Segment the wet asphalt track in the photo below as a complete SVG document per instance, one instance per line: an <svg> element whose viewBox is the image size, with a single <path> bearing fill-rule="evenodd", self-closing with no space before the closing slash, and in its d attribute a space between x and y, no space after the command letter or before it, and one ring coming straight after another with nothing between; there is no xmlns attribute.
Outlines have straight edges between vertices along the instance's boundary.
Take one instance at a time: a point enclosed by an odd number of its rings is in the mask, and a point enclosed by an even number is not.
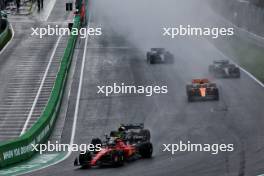
<svg viewBox="0 0 264 176"><path fill-rule="evenodd" d="M77 153L72 154L68 159L54 166L35 172L29 175L60 175L69 176L76 175L111 176L132 176L136 175L155 176L167 175L188 176L253 176L264 172L264 132L263 128L264 122L264 111L263 107L264 99L264 89L243 72L240 79L212 79L220 88L220 102L204 102L190 103L186 102L185 86L192 78L209 77L208 66L215 58L225 59L206 39L187 40L183 43L169 40L171 51L175 54L175 65L150 65L146 64L145 52L136 48L136 46L126 41L124 36L120 35L104 21L95 17L100 14L95 12L92 17L91 24L103 24L104 35L100 37L91 37L88 43L83 82L75 139L75 144L88 143L92 137L101 137L106 133L115 128L121 123L138 123L143 122L151 131L154 148L154 155L152 159L146 160L141 160L127 164L120 168L98 168L87 170L75 168L72 163ZM127 96L123 95L108 97L96 94L97 90L96 86L113 84L113 82L140 85L168 85L168 94L149 97L136 95ZM179 143L180 140L185 141L189 140L193 143L220 143L233 143L236 151L229 153L221 153L214 155L204 152L180 152L173 155L162 151L162 144ZM75 76L72 87L72 92L61 143L68 143L71 133L71 124L73 118L82 54L78 58Z"/></svg>

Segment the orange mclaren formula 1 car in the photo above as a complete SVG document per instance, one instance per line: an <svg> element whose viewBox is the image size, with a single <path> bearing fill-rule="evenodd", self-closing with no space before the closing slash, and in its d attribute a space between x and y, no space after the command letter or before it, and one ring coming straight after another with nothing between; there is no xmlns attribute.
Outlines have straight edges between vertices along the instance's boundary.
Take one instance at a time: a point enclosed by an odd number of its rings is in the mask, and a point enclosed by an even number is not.
<svg viewBox="0 0 264 176"><path fill-rule="evenodd" d="M139 159L142 158L151 158L153 149L152 143L148 142L146 142L135 144L128 144L123 140L119 138L111 137L104 142L101 142L100 138L93 139L91 143L95 145L95 143L97 144L101 144L101 150L97 152L90 152L88 151L84 153L80 153L78 158L75 159L74 164L76 166L80 166L84 168L87 168L99 166L114 166L114 167L118 166L122 166L126 161Z"/></svg>
<svg viewBox="0 0 264 176"><path fill-rule="evenodd" d="M189 84L186 86L186 90L188 99L188 102L190 102L198 100L202 101L203 100L207 101L208 100L219 100L219 90L216 85L215 83L211 83L208 79L193 79L191 84Z"/></svg>

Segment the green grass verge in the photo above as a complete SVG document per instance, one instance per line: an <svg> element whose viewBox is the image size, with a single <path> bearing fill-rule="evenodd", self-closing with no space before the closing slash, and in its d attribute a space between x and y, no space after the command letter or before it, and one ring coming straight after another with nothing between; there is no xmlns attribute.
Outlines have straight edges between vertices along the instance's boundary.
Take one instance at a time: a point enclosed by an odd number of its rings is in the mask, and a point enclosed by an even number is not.
<svg viewBox="0 0 264 176"><path fill-rule="evenodd" d="M248 71L261 81L264 82L264 46L262 47L255 44L251 42L249 42L236 36L231 37L223 39L218 39L213 41L213 42L215 46L229 57L233 59L237 63Z"/></svg>

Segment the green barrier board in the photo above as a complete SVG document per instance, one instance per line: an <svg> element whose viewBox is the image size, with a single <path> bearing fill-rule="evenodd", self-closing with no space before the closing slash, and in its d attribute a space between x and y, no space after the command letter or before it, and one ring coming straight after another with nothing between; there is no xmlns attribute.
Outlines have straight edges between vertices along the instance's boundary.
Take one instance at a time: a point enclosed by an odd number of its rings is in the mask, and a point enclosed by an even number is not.
<svg viewBox="0 0 264 176"><path fill-rule="evenodd" d="M0 34L0 52L1 50L7 43L10 39L12 35L10 30L8 22L6 22L6 26L4 31Z"/></svg>

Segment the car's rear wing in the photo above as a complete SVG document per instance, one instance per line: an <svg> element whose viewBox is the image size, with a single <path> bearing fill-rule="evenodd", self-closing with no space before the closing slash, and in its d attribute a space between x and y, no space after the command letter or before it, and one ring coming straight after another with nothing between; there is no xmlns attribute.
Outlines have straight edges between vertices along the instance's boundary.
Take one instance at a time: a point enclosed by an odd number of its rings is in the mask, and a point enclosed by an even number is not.
<svg viewBox="0 0 264 176"><path fill-rule="evenodd" d="M133 124L123 124L119 125L122 126L126 128L127 130L130 129L143 129L144 127L144 123L137 123Z"/></svg>
<svg viewBox="0 0 264 176"><path fill-rule="evenodd" d="M192 82L192 84L204 84L209 83L209 80L207 79L193 79Z"/></svg>
<svg viewBox="0 0 264 176"><path fill-rule="evenodd" d="M229 61L227 60L217 60L212 62L215 64L229 64Z"/></svg>
<svg viewBox="0 0 264 176"><path fill-rule="evenodd" d="M196 90L194 89L207 88L217 88L216 84L214 83L208 83L204 84L193 84L191 88L191 89Z"/></svg>
<svg viewBox="0 0 264 176"><path fill-rule="evenodd" d="M151 48L151 51L161 52L165 52L165 48Z"/></svg>

